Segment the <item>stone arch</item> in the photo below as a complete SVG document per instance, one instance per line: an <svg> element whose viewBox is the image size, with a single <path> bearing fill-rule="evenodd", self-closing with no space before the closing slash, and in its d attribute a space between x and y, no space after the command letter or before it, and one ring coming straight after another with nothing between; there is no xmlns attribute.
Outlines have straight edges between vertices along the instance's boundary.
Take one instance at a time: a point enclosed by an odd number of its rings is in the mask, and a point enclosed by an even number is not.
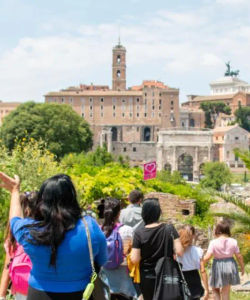
<svg viewBox="0 0 250 300"><path fill-rule="evenodd" d="M165 163L164 168L165 171L169 171L171 174L172 167L170 163Z"/></svg>
<svg viewBox="0 0 250 300"><path fill-rule="evenodd" d="M117 141L118 139L118 132L117 127L113 127L111 128L112 136L112 141Z"/></svg>
<svg viewBox="0 0 250 300"><path fill-rule="evenodd" d="M151 139L151 131L150 127L145 127L143 130L143 141L150 141Z"/></svg>
<svg viewBox="0 0 250 300"><path fill-rule="evenodd" d="M190 154L184 153L178 157L178 170L183 177L184 178L189 181L192 181L193 179L193 167L194 169L193 162L193 158Z"/></svg>

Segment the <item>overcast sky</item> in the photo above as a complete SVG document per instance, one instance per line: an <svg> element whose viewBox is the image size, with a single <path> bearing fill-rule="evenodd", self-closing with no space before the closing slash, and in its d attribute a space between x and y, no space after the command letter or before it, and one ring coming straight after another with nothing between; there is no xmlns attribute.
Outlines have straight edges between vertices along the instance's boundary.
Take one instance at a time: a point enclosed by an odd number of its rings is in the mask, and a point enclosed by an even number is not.
<svg viewBox="0 0 250 300"><path fill-rule="evenodd" d="M169 86L179 88L181 101L185 101L188 94L210 94L209 82L222 77L226 69L225 62L230 60L233 69L240 69L240 79L250 82L250 0L109 0L0 0L0 99L4 101L24 101L29 100L44 101L43 95L48 92L57 90L82 83L107 84L111 86L111 68L112 48L117 42L120 27L121 43L127 48L127 86L140 84L142 80L151 79L160 80Z"/></svg>

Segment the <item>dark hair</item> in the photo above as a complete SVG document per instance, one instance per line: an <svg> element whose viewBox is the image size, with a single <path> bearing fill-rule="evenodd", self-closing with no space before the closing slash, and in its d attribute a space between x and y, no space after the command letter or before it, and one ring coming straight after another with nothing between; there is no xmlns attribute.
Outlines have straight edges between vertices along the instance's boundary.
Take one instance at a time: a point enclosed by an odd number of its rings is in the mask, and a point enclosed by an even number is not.
<svg viewBox="0 0 250 300"><path fill-rule="evenodd" d="M106 237L107 237L111 234L114 227L116 221L121 209L120 200L117 200L119 199L108 197L110 198L105 199L104 210L104 220L103 224L102 229Z"/></svg>
<svg viewBox="0 0 250 300"><path fill-rule="evenodd" d="M37 192L33 191L34 192L25 192L20 194L20 202L22 210L23 216L26 217L32 217L34 209L34 204L37 196ZM13 253L15 251L16 247L16 241L10 229L10 224L8 221L5 237L5 239L8 239L9 241L8 245L9 249L8 249L10 253Z"/></svg>
<svg viewBox="0 0 250 300"><path fill-rule="evenodd" d="M218 223L215 228L215 234L216 236L223 235L223 234L226 235L231 236L230 227L230 225L228 221L222 221Z"/></svg>
<svg viewBox="0 0 250 300"><path fill-rule="evenodd" d="M35 224L27 225L25 226L31 228L30 233L32 238L29 242L41 245L45 245L49 246L51 250L50 265L56 265L57 250L59 245L63 240L67 231L75 227L76 222L81 218L81 209L77 201L76 191L70 177L64 174L58 174L46 180L42 185L38 193L35 210L34 211L34 218L37 222Z"/></svg>
<svg viewBox="0 0 250 300"><path fill-rule="evenodd" d="M134 190L130 192L129 197L128 197L130 202L133 204L135 204L141 201L142 199L143 201L143 197L144 197L142 192L138 190Z"/></svg>
<svg viewBox="0 0 250 300"><path fill-rule="evenodd" d="M145 200L142 207L142 218L144 222L146 225L151 224L155 222L159 221L159 219L161 214L161 210L158 199L154 198L149 198Z"/></svg>

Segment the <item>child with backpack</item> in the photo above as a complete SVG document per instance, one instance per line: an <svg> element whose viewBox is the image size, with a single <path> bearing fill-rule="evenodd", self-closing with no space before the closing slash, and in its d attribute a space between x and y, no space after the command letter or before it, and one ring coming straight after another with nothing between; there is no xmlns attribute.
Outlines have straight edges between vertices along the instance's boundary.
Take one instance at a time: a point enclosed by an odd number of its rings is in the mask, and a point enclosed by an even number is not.
<svg viewBox="0 0 250 300"><path fill-rule="evenodd" d="M111 293L115 294L115 293L129 297L136 297L136 292L129 274L125 258L131 249L133 232L132 227L118 223L121 208L119 200L114 198L105 198L104 217L104 221L102 227L102 229L106 237L108 252L108 260L102 269L101 276L106 277L110 288Z"/></svg>
<svg viewBox="0 0 250 300"><path fill-rule="evenodd" d="M191 294L191 299L199 300L203 296L203 300L207 300L209 292L207 276L204 263L203 256L203 250L199 247L192 245L195 238L195 228L190 225L183 225L178 232L179 234L181 243L184 249L184 254L176 259L182 264L182 269L184 277L186 281ZM202 278L203 287L201 283Z"/></svg>
<svg viewBox="0 0 250 300"><path fill-rule="evenodd" d="M240 279L237 264L233 256L235 256L240 266L242 275L244 275L244 263L243 258L241 254L236 240L230 237L231 236L229 223L226 221L221 221L216 225L215 230L215 237L210 243L206 254L204 257L205 262L208 262L213 256L213 262L211 271L210 282L210 286L212 287L213 291L214 300L218 300L222 299L229 300L230 298L230 291L231 285L235 285L240 284Z"/></svg>
<svg viewBox="0 0 250 300"><path fill-rule="evenodd" d="M28 291L28 280L30 272L32 265L30 259L26 253L24 252L23 247L16 242L8 225L7 232L7 237L5 241L4 246L6 253L5 263L1 278L0 289L0 300L5 300L10 280L11 282L11 293L15 296L15 300L26 300ZM20 195L20 201L24 216L29 218L32 214L34 200L36 196L35 192L26 192Z"/></svg>

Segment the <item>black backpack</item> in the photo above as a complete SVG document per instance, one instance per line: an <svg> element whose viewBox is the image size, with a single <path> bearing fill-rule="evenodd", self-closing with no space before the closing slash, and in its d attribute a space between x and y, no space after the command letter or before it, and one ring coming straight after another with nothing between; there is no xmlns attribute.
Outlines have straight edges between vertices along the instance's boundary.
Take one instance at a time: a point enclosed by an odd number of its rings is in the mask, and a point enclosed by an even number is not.
<svg viewBox="0 0 250 300"><path fill-rule="evenodd" d="M173 257L173 243L174 239L171 230L172 226L166 225L165 234L165 241L164 250L165 256L158 260L155 269L156 277L154 295L153 300L187 300L191 299L191 294L189 290L181 269L180 265Z"/></svg>

